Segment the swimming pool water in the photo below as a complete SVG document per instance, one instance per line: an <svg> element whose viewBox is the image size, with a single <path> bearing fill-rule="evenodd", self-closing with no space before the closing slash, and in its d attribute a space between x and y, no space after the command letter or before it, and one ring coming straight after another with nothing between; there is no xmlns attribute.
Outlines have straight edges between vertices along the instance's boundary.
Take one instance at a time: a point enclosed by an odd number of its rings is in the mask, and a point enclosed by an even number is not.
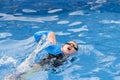
<svg viewBox="0 0 120 80"><path fill-rule="evenodd" d="M58 73L57 73L50 71L40 71L26 78L26 80L81 80L120 80L120 35L119 37L120 29L120 5L119 0L113 1L115 0L73 0L65 0L67 1L60 0L56 1L50 0L45 1L43 0L37 0L35 1L31 0L27 1L23 0L14 0L10 1L5 0L1 0L0 3L0 58L0 79L3 80L4 76L9 74L15 71L16 67L20 65L35 48L36 43L34 41L33 34L38 31L48 30L52 30L56 33L56 37L59 44L62 44L68 41L73 40L77 41L79 44L79 50L76 55L74 55L75 59L72 63L68 61L62 66L58 69ZM43 57L46 55L43 55L39 57ZM45 54L45 51L41 52Z"/></svg>

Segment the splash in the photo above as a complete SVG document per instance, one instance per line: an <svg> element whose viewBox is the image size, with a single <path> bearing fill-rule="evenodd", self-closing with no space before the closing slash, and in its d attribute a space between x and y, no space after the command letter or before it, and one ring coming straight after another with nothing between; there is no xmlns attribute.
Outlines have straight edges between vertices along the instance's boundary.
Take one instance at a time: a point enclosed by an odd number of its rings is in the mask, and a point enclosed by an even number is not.
<svg viewBox="0 0 120 80"><path fill-rule="evenodd" d="M41 39L38 43L35 49L23 63L19 66L18 65L17 72L22 73L29 71L32 67L35 62L35 60L37 53L41 51L45 48L51 44L47 39L45 35L43 35Z"/></svg>
<svg viewBox="0 0 120 80"><path fill-rule="evenodd" d="M14 64L15 67L17 61L13 58L11 57L9 57L4 55L0 60L0 66L5 64L12 63Z"/></svg>

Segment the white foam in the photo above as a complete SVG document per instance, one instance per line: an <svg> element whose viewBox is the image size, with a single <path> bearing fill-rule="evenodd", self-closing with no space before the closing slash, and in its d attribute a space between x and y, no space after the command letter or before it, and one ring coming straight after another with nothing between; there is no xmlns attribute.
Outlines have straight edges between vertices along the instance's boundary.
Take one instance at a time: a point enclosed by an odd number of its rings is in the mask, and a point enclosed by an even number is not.
<svg viewBox="0 0 120 80"><path fill-rule="evenodd" d="M103 3L107 2L107 0L97 0L94 2L88 2L88 5L92 5L94 6L90 6L92 7L89 9L93 10L97 10L98 12L100 11L96 9L100 7L104 4ZM93 5L94 4L97 3L97 5Z"/></svg>
<svg viewBox="0 0 120 80"><path fill-rule="evenodd" d="M77 11L69 13L69 15L84 15L84 13L81 9L80 11Z"/></svg>
<svg viewBox="0 0 120 80"><path fill-rule="evenodd" d="M96 68L91 71L93 72L98 72L102 69L100 68Z"/></svg>
<svg viewBox="0 0 120 80"><path fill-rule="evenodd" d="M7 32L3 32L5 33L0 33L0 38L5 38L9 36L12 36L12 34Z"/></svg>
<svg viewBox="0 0 120 80"><path fill-rule="evenodd" d="M83 35L82 33L77 36L81 37L83 36Z"/></svg>
<svg viewBox="0 0 120 80"><path fill-rule="evenodd" d="M96 0L95 4L96 3L104 3L108 1L106 0Z"/></svg>
<svg viewBox="0 0 120 80"><path fill-rule="evenodd" d="M27 13L34 12L38 12L36 10L30 9L23 9L22 11Z"/></svg>
<svg viewBox="0 0 120 80"><path fill-rule="evenodd" d="M68 25L69 26L73 26L78 25L82 23L81 21L78 21L74 22Z"/></svg>
<svg viewBox="0 0 120 80"><path fill-rule="evenodd" d="M48 13L53 13L58 12L63 10L61 9L52 9L54 10L49 10Z"/></svg>
<svg viewBox="0 0 120 80"><path fill-rule="evenodd" d="M0 60L0 65L11 63L15 64L14 65L15 67L17 60L13 59L15 58L9 57L4 55Z"/></svg>
<svg viewBox="0 0 120 80"><path fill-rule="evenodd" d="M17 67L16 72L18 74L20 74L28 71L32 69L31 65L32 67L34 63L34 59L35 60L37 54L45 48L50 45L50 44L49 40L48 42L46 37L44 34L41 39L36 46L36 47L32 53L30 53L30 55L26 58L24 62L23 62Z"/></svg>
<svg viewBox="0 0 120 80"><path fill-rule="evenodd" d="M74 29L76 28L72 29L68 29L68 31L77 32L84 31L88 31L87 26L85 25L80 28L78 28Z"/></svg>
<svg viewBox="0 0 120 80"><path fill-rule="evenodd" d="M57 22L57 24L68 24L70 22L68 21L65 20Z"/></svg>
<svg viewBox="0 0 120 80"><path fill-rule="evenodd" d="M71 33L60 32L56 32L56 35L70 35Z"/></svg>
<svg viewBox="0 0 120 80"><path fill-rule="evenodd" d="M19 16L19 17L7 14L1 13L0 12L0 16L4 16L0 18L0 20L4 21L9 20L15 20L22 21L26 21L30 22L28 21L33 22L39 22L43 23L45 21L51 21L58 20L58 16L54 15L56 16L53 16L41 17L34 18L30 17L25 17L21 16L23 17Z"/></svg>
<svg viewBox="0 0 120 80"><path fill-rule="evenodd" d="M1 13L0 12L0 16L7 16L7 14ZM9 15L9 14L8 13L8 15Z"/></svg>
<svg viewBox="0 0 120 80"><path fill-rule="evenodd" d="M98 22L106 24L112 24L110 23L115 24L120 24L120 20L117 21L113 20L103 20Z"/></svg>

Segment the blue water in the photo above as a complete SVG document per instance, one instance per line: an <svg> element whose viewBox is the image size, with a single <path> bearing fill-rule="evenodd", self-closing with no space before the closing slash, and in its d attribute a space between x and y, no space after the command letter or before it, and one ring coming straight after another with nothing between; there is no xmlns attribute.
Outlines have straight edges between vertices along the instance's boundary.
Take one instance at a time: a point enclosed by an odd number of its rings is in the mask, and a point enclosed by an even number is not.
<svg viewBox="0 0 120 80"><path fill-rule="evenodd" d="M65 0L67 1L60 0L56 1L50 0L37 0L35 1L31 0L27 1L23 0L14 0L10 1L5 0L1 0L0 3L0 79L2 80L5 76L14 72L16 68L20 65L35 48L36 43L34 41L33 34L38 31L49 30L53 30L56 34L57 41L60 45L68 41L73 40L77 41L79 44L79 50L76 55L74 55L75 59L72 63L68 61L67 60L66 64L58 68L58 73L57 73L50 71L40 71L31 75L26 78L26 80L120 80L120 35L119 37L120 31L120 2L119 0L113 1L115 0ZM46 53L43 50L40 54ZM43 58L44 58L45 55L39 56Z"/></svg>

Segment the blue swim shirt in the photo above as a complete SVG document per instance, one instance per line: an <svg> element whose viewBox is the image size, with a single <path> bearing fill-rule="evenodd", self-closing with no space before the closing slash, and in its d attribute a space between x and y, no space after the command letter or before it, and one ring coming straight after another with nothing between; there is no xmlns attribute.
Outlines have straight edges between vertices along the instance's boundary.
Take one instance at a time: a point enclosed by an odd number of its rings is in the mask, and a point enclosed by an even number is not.
<svg viewBox="0 0 120 80"><path fill-rule="evenodd" d="M48 46L48 47L44 49L50 54L52 54L56 55L62 53L63 54L62 50L61 52L61 47L58 45L50 45L52 46Z"/></svg>
<svg viewBox="0 0 120 80"><path fill-rule="evenodd" d="M51 45L44 49L46 51L50 54L56 55L61 53L64 54L61 50L61 46L57 44L55 45ZM44 35L48 36L49 33L53 31L38 31L40 32L36 32L34 35L35 41L38 42L39 42L40 38L41 40L42 35Z"/></svg>

